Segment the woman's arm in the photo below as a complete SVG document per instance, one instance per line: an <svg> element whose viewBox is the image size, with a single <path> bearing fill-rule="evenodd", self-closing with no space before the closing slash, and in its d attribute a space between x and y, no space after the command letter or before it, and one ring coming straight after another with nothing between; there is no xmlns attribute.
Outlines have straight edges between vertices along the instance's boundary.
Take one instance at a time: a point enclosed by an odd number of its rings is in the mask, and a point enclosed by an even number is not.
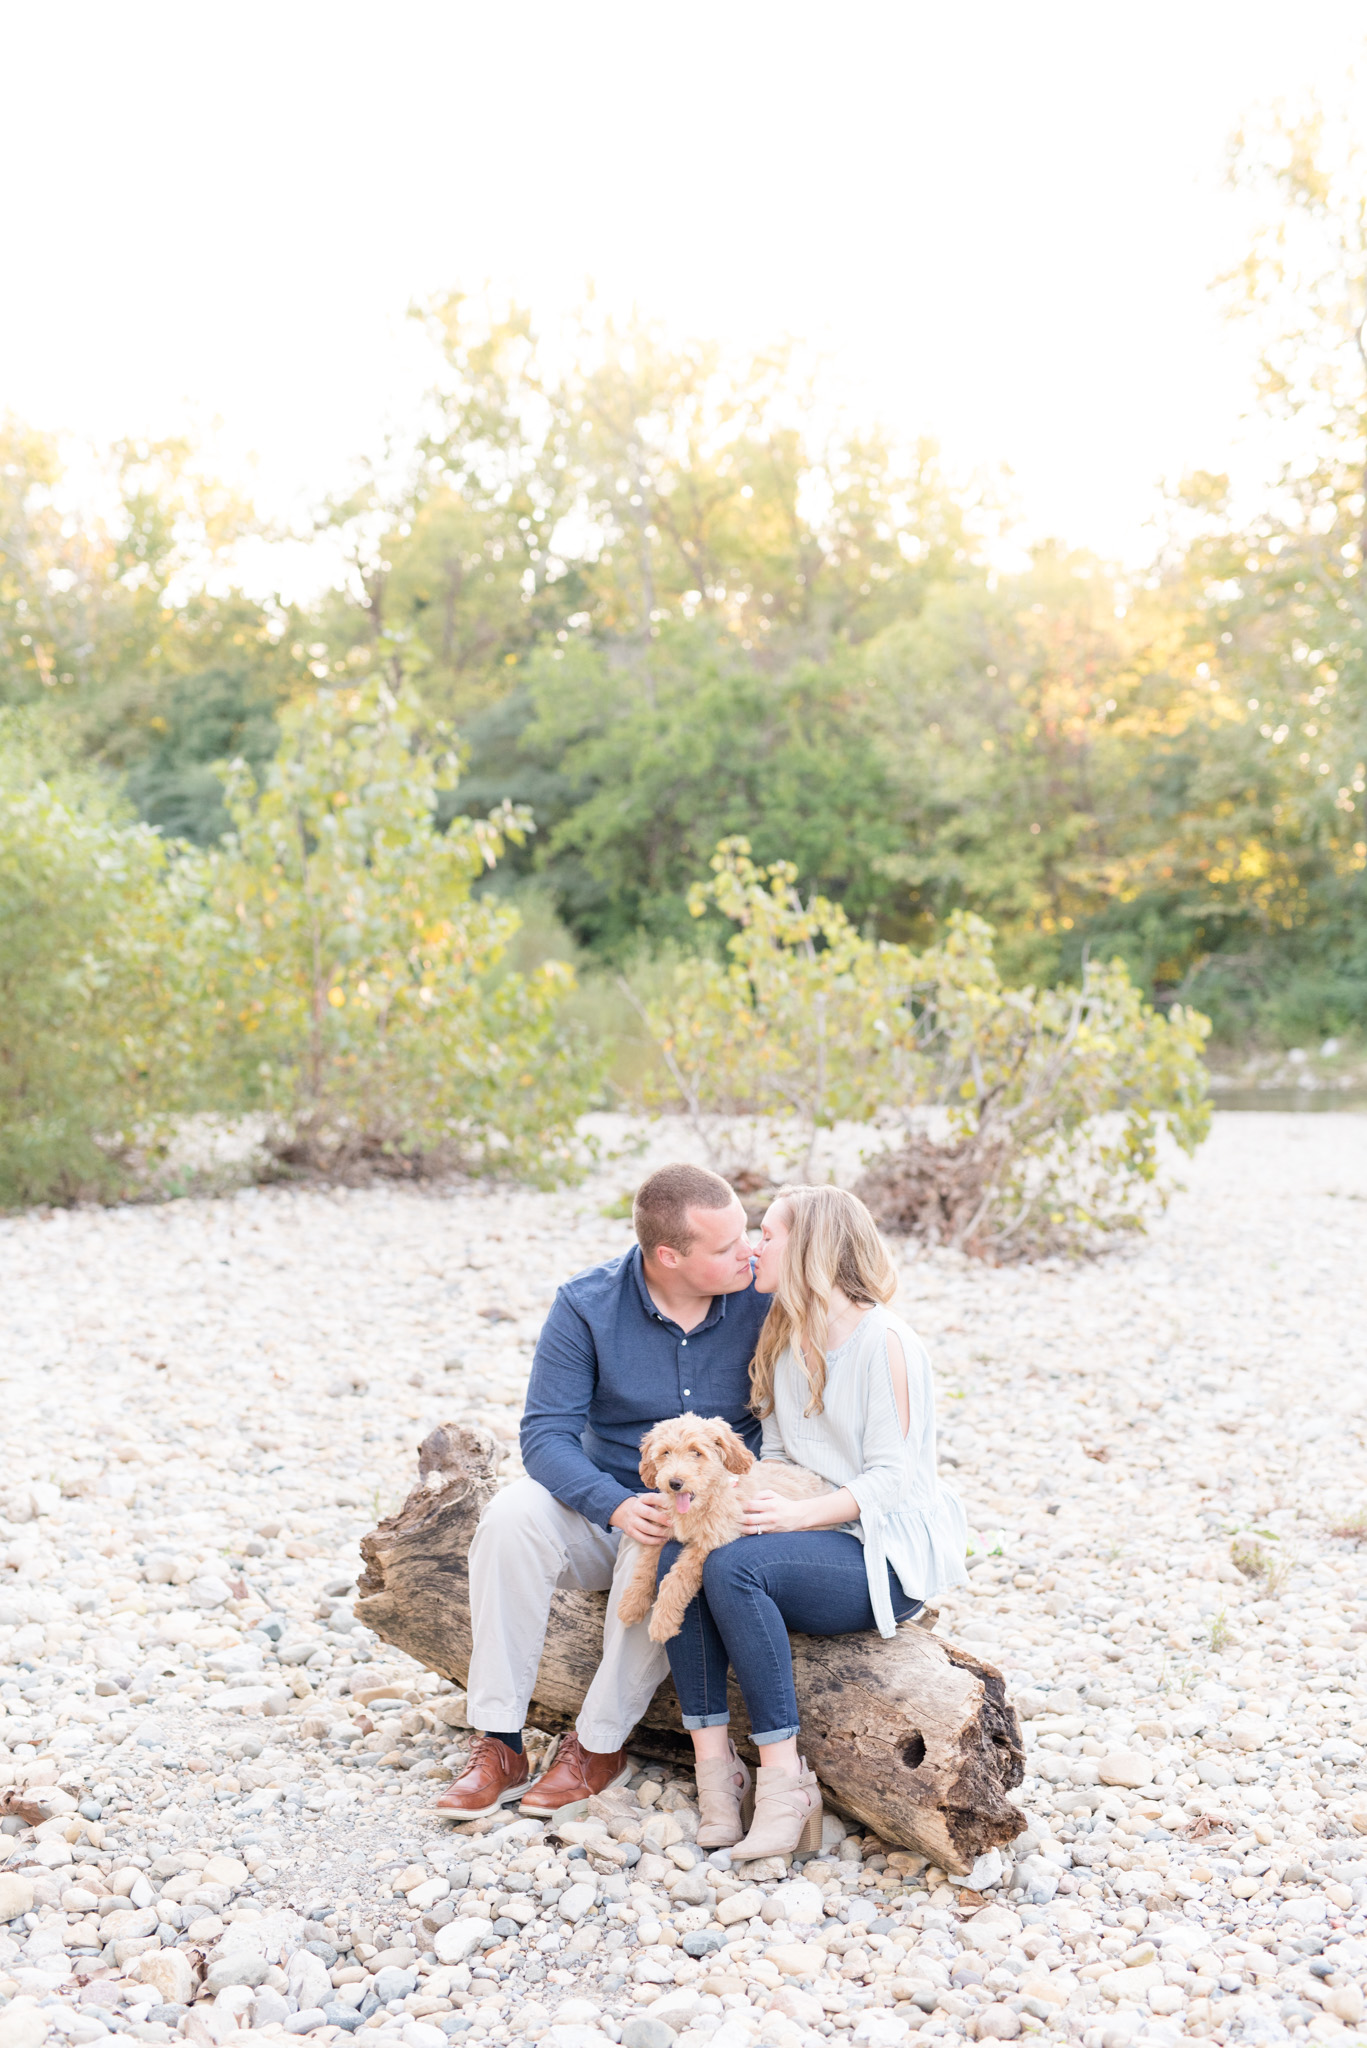
<svg viewBox="0 0 1367 2048"><path fill-rule="evenodd" d="M912 1371L902 1339L891 1329L886 1330L886 1371L876 1359L870 1369L862 1454L864 1469L849 1485L862 1515L871 1511L889 1511L898 1504L906 1479L906 1444L911 1422Z"/></svg>
<svg viewBox="0 0 1367 2048"><path fill-rule="evenodd" d="M905 1441L910 1425L910 1406L908 1372L904 1351L900 1340L892 1330L888 1330L886 1336L888 1360L898 1420L902 1437Z"/></svg>
<svg viewBox="0 0 1367 2048"><path fill-rule="evenodd" d="M777 1420L775 1409L771 1406L769 1413L762 1418L762 1429L761 1446L759 1454L760 1460L786 1458L782 1435Z"/></svg>
<svg viewBox="0 0 1367 2048"><path fill-rule="evenodd" d="M910 1427L910 1375L902 1341L892 1329L886 1331L888 1373L883 1375L875 1362L870 1374L869 1396L863 1443L864 1472L834 1493L796 1502L767 1493L758 1495L745 1506L744 1514L746 1533L782 1533L831 1527L860 1518L867 1510L892 1508L900 1496L904 1482L906 1438Z"/></svg>

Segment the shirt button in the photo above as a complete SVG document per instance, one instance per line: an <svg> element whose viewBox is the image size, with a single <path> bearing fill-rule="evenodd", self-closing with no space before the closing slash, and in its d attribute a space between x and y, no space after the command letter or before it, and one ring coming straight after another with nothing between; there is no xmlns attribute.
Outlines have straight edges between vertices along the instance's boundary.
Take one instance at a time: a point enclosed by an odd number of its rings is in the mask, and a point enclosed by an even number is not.
<svg viewBox="0 0 1367 2048"><path fill-rule="evenodd" d="M691 1389L683 1388L683 1393L686 1397L691 1395Z"/></svg>
<svg viewBox="0 0 1367 2048"><path fill-rule="evenodd" d="M681 1344L683 1348L686 1348L688 1339L686 1337L681 1340Z"/></svg>

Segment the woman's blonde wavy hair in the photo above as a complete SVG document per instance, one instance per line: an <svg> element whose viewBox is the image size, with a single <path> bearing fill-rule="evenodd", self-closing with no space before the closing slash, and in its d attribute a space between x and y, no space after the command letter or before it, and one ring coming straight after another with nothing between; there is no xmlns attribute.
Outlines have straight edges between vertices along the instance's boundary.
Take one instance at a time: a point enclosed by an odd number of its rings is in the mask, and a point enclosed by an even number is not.
<svg viewBox="0 0 1367 2048"><path fill-rule="evenodd" d="M789 1217L789 1233L782 1256L778 1285L759 1338L751 1372L751 1407L760 1418L772 1413L775 1366L789 1342L804 1361L811 1395L805 1413L809 1416L823 1413L829 1309L833 1289L838 1287L851 1302L867 1307L888 1302L896 1291L897 1277L890 1256L867 1207L854 1195L834 1186L785 1186L777 1192L772 1207L783 1206Z"/></svg>

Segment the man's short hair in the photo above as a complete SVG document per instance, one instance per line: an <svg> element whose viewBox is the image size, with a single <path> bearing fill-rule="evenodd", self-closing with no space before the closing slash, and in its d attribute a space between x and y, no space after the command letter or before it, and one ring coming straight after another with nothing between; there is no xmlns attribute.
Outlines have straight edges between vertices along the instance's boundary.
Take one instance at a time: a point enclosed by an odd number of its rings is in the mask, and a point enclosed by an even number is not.
<svg viewBox="0 0 1367 2048"><path fill-rule="evenodd" d="M633 1222L638 1241L647 1257L664 1245L687 1257L697 1237L689 1225L688 1209L720 1210L728 1208L737 1199L727 1180L706 1168L686 1163L673 1163L657 1169L638 1187L633 1204Z"/></svg>

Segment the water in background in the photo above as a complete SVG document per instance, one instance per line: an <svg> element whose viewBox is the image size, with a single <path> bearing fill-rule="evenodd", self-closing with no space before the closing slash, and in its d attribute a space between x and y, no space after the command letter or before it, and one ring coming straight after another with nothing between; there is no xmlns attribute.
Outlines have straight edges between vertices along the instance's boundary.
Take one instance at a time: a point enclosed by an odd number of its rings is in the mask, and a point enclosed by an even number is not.
<svg viewBox="0 0 1367 2048"><path fill-rule="evenodd" d="M1367 1109L1367 1089L1304 1088L1292 1086L1271 1088L1243 1087L1212 1090L1212 1104L1215 1111L1269 1111L1303 1113L1338 1111L1362 1111Z"/></svg>

